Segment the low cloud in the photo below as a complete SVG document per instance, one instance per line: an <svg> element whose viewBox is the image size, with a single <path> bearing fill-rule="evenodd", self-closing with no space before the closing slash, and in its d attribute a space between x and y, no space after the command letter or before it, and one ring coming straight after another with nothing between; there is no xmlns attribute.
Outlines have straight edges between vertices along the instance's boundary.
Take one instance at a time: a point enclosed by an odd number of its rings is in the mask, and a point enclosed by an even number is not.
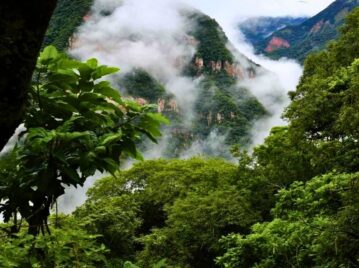
<svg viewBox="0 0 359 268"><path fill-rule="evenodd" d="M297 17L302 16L312 16L319 12L333 2L335 0L255 0L257 1L249 0L226 0L219 3L217 0L182 0L190 5L195 7L207 14L215 18L223 25L224 22L229 20L234 21L234 20L238 21L249 17L268 16L293 16Z"/></svg>
<svg viewBox="0 0 359 268"><path fill-rule="evenodd" d="M229 160L236 161L232 156L230 152L228 147L224 145L226 143L227 135L220 134L217 130L213 130L206 139L202 140L197 140L192 143L191 147L181 154L180 158L184 159L188 159L192 157L201 156L215 155L221 157L223 157Z"/></svg>
<svg viewBox="0 0 359 268"><path fill-rule="evenodd" d="M281 117L285 108L289 103L288 92L295 90L299 82L303 69L301 65L294 60L283 58L279 60L272 60L262 55L255 55L253 46L247 43L243 35L239 30L237 24L231 23L233 24L226 24L225 30L229 38L236 48L239 51L264 68L270 71L259 74L255 79L249 81L239 82L251 90L252 94L255 95L271 115L256 122L252 130L252 148L262 143L267 135L268 135L272 127L286 124Z"/></svg>
<svg viewBox="0 0 359 268"><path fill-rule="evenodd" d="M259 100L269 112L270 116L255 123L252 130L254 146L262 142L273 126L285 124L280 117L288 101L287 92L295 89L302 71L301 66L293 60L272 61L264 57L255 55L251 46L247 44L238 29L238 22L246 18L256 15L272 16L293 15L299 16L312 15L329 4L331 0L303 1L278 0L274 1L230 0L219 3L213 0L185 0L181 1L155 0L130 0L126 1L116 0L96 0L92 9L89 20L79 28L69 53L82 60L95 57L103 64L120 67L122 75L129 72L134 68L141 68L147 71L164 85L168 91L174 95L185 116L185 120L189 125L193 118L193 108L197 98L199 80L186 77L182 73L183 68L193 56L196 48L185 33L194 27L181 15L180 8L185 7L184 3L191 5L216 19L229 37L231 50L238 50L235 58L244 65L248 63L240 53L242 53L271 72L261 72L255 79L240 81L240 85L248 88ZM206 140L194 142L186 152L180 156L184 158L207 153L211 151L223 151L226 137L213 130ZM98 177L93 177L87 183L85 188L67 190L67 194L62 198L61 207L65 212L69 212L86 200L85 191ZM165 133L164 137L159 141L159 145L148 146L144 153L146 158L158 158L164 155L170 138L170 133Z"/></svg>

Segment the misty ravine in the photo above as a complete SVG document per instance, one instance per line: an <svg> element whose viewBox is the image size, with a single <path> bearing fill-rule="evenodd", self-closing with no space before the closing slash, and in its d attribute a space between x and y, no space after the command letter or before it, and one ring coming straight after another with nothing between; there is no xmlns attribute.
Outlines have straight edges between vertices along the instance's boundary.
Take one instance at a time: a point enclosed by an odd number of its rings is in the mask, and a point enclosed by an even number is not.
<svg viewBox="0 0 359 268"><path fill-rule="evenodd" d="M186 158L201 155L225 156L229 159L233 159L229 153L231 144L227 141L228 131L219 131L214 127L205 137L195 138L189 137L198 118L196 104L202 102L200 94L203 87L202 82L207 79L204 75L192 76L186 75L186 70L196 56L198 43L190 33L197 27L196 22L187 18L186 12L193 12L191 7L178 1L157 1L152 3L135 0L122 3L115 1L95 1L84 22L70 39L68 54L83 60L91 57L95 57L105 64L121 68L120 76L112 78L111 82L115 84L135 69L144 70L163 86L169 95L172 95L180 113L181 123L178 128L188 128L188 133L180 133L187 144L179 153L177 157ZM266 110L268 114L254 120L247 134L249 142L244 146L250 150L262 142L273 126L286 124L279 118L288 102L287 92L296 87L302 71L300 65L291 60L274 61L254 55L253 51L243 38L235 25L227 19L222 26L225 34L230 38L222 42L242 69L250 68L252 61L261 64L254 77L244 77L236 80L233 89L239 93L243 87L256 97ZM164 131L164 135L157 145L145 145L144 155L146 159L155 159L168 156L169 149L174 142L173 137L178 129L174 127ZM68 190L68 194L63 197L61 204L71 204L71 209L64 205L64 211L70 211L86 199L85 193L91 182L86 188L74 190ZM221 114L207 114L202 120L208 121L208 116L213 116L212 121L221 120ZM126 88L120 85L122 93L126 95ZM141 20L130 19L141 15ZM238 99L239 104L244 100ZM222 33L222 28L217 30Z"/></svg>
<svg viewBox="0 0 359 268"><path fill-rule="evenodd" d="M352 268L359 267L359 60L359 0L257 0L230 0L219 3L214 0L58 0L44 38L29 90L24 118L13 136L0 153L0 213L3 219L0 225L0 266L6 268L22 267L157 268L288 268Z"/></svg>

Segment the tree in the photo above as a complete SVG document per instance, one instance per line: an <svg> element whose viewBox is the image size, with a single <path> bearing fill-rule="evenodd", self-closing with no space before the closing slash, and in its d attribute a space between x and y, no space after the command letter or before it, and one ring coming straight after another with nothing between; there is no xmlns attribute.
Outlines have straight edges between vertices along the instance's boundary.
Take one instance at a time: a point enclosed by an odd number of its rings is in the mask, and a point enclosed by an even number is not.
<svg viewBox="0 0 359 268"><path fill-rule="evenodd" d="M272 211L274 218L271 222L254 224L251 234L245 236L238 234L231 235L221 240L227 252L217 260L221 267L331 267L357 267L359 262L358 221L359 217L358 182L358 173L352 174L328 174L316 177L306 183L296 182L288 189L281 190L277 197L278 202Z"/></svg>
<svg viewBox="0 0 359 268"><path fill-rule="evenodd" d="M135 165L132 169L116 173L117 179L110 177L100 180L89 190L87 202L74 213L76 217L85 221L89 221L88 229L103 236L100 241L104 243L111 251L110 257L118 256L122 259L137 260L140 267L150 267L162 259L167 259L167 263L176 267L214 267L214 259L220 252L218 241L222 236L232 232L248 232L251 225L259 219L258 211L253 209L248 201L251 194L246 188L238 189L237 166L219 159L208 159L195 158L187 160L166 160L146 161Z"/></svg>
<svg viewBox="0 0 359 268"><path fill-rule="evenodd" d="M104 244L109 250L106 254L107 260L111 263L116 263L118 268L126 260L133 259L135 254L136 240L136 235L142 222L139 216L139 203L130 195L123 195L119 196L104 196L99 199L90 199L82 206L75 211L74 215L75 219L82 223L82 225L90 234L100 234L97 238L98 243ZM114 177L112 180L116 180Z"/></svg>
<svg viewBox="0 0 359 268"><path fill-rule="evenodd" d="M88 268L103 267L108 267L105 254L108 251L103 244L97 243L97 235L92 235L84 229L80 222L76 221L73 217L60 215L57 217L52 217L48 220L51 224L51 235L34 237L23 232L10 237L1 231L2 238L0 244L0 259L1 267L7 268L26 267L84 267ZM5 229L6 225L2 224L1 230Z"/></svg>
<svg viewBox="0 0 359 268"><path fill-rule="evenodd" d="M155 107L150 105L141 106L131 100L123 100L118 92L106 81L97 81L104 76L118 71L118 69L105 66L99 66L95 58L83 63L70 59L65 55L60 53L53 47L47 47L41 54L36 69L36 78L30 92L30 102L24 122L26 130L22 133L23 137L9 159L10 164L2 170L0 197L3 201L0 208L7 223L13 215L16 224L16 218L18 213L29 223L29 234L35 235L39 234L40 230L44 233L47 227L47 220L51 207L64 192L65 185L72 186L83 185L87 177L93 175L96 171L113 173L119 169L120 157L130 157L141 159L141 155L137 150L136 145L141 139L141 135L145 135L153 141L161 134L159 130L160 125L168 121L160 115L152 112Z"/></svg>
<svg viewBox="0 0 359 268"><path fill-rule="evenodd" d="M358 89L359 82L358 78L359 70L358 52L359 48L358 42L359 36L358 26L359 22L359 7L348 16L340 38L329 45L326 51L309 56L305 63L304 74L296 91L291 93L292 102L286 110L285 117L290 120L290 129L296 140L308 141L313 147L313 158L311 162L325 174L335 168L343 172L351 172L359 170L357 142L359 137L359 117L357 111L359 106Z"/></svg>
<svg viewBox="0 0 359 268"><path fill-rule="evenodd" d="M0 5L0 12L1 16L0 21L0 59L2 63L0 69L1 74L0 83L0 112L1 116L0 121L1 130L0 135L0 149L4 146L12 135L22 120L26 104L27 94L30 88L30 83L37 59L48 24L56 4L57 0L36 0L32 1L22 0L17 1L3 1Z"/></svg>
<svg viewBox="0 0 359 268"><path fill-rule="evenodd" d="M284 115L289 121L289 126L285 128L274 128L264 144L255 149L254 154L253 170L260 173L265 182L284 182L274 198L275 204L271 212L272 218L267 218L265 222L255 224L250 235L234 234L221 239L226 253L216 260L223 267L358 267L359 263L358 223L359 219L358 178L359 164L358 160L359 118L357 113L359 105L358 97L359 79L358 42L359 8L348 16L347 22L342 31L342 36L336 41L330 44L326 50L308 57L305 64L303 76L296 91L291 93L292 101Z"/></svg>

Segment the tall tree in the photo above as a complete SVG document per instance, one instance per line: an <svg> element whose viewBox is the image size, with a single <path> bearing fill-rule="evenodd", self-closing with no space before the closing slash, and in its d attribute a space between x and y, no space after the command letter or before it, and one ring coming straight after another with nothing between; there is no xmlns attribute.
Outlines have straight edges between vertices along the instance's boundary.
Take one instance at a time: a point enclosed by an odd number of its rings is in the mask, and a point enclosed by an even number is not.
<svg viewBox="0 0 359 268"><path fill-rule="evenodd" d="M58 0L18 0L16 1L2 1L0 4L0 61L2 64L0 66L0 129L0 148L2 148L13 134L15 129L21 122L23 114L32 75L45 33L52 14Z"/></svg>

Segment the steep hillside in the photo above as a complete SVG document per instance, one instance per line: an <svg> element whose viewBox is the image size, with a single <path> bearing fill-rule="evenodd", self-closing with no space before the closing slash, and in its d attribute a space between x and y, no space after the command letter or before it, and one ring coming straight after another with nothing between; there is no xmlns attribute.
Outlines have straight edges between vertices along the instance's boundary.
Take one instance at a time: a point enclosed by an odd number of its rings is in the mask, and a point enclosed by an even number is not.
<svg viewBox="0 0 359 268"><path fill-rule="evenodd" d="M90 8L94 0L78 0L74 1L70 0L59 0L53 15L46 35L44 41L44 47L51 44L62 50L67 48L69 39L72 35L77 27L86 19L86 15Z"/></svg>
<svg viewBox="0 0 359 268"><path fill-rule="evenodd" d="M339 29L343 24L345 18L350 11L359 5L359 0L337 0L321 12L315 16L298 25L288 26L275 32L271 35L261 42L254 44L257 51L275 59L283 57L296 59L303 62L308 53L319 50L324 48L327 43L333 39L337 38Z"/></svg>
<svg viewBox="0 0 359 268"><path fill-rule="evenodd" d="M215 20L194 10L178 10L180 18L194 27L188 27L184 32L176 33L175 44L178 48L169 47L168 50L172 49L185 50L184 55L180 54L163 63L160 58L150 61L151 68L141 63L132 63L122 57L117 60L111 59L109 64L124 68L119 76L115 80L124 95L133 98L140 103L154 103L158 105L158 111L163 113L171 119L171 125L165 130L164 145L161 155L170 156L179 156L191 148L205 154L228 156L228 149L225 145L240 144L244 146L250 144L250 131L254 122L266 114L265 109L249 90L240 85L241 81L255 78L257 74L267 72L259 66L233 50L228 44L228 40L223 31ZM161 40L152 36L148 37L146 32L138 32L124 33L119 30L116 34L113 30L107 39L116 38L114 44L91 38L87 35L82 33L90 24L94 27L107 20L115 20L120 8L119 4L111 9L90 7L91 1L86 1L87 9L85 13L83 8L71 11L72 19L65 15L67 11L66 0L61 0L52 20L47 41L56 45L60 48L67 47L73 56L83 58L97 56L101 62L102 58L108 59L109 55L106 50L116 50L115 54L121 54L121 44L144 44L151 46L154 42L162 46ZM68 20L73 21L76 17L76 26L82 22L84 26L77 35L76 28L68 29L61 35L53 34L60 30L59 21ZM170 78L161 74L161 66L155 67L162 64L170 65L163 70L173 69L176 75ZM172 87L182 87L183 92L174 93ZM92 52L84 55L84 47ZM163 46L163 53L168 53L167 49ZM144 52L137 50L136 56ZM218 143L215 147L213 140Z"/></svg>
<svg viewBox="0 0 359 268"><path fill-rule="evenodd" d="M253 17L255 18L250 18L240 23L239 26L240 31L242 32L246 39L246 40L255 45L261 42L274 32L282 29L288 26L298 25L302 23L309 18L305 17Z"/></svg>
<svg viewBox="0 0 359 268"><path fill-rule="evenodd" d="M232 144L236 143L245 144L249 142L248 132L253 121L265 114L265 110L261 104L252 96L248 89L241 87L237 85L238 81L246 79L253 79L257 72L263 71L260 67L247 59L243 58L241 63L226 46L228 40L224 33L220 28L216 21L202 14L195 14L190 18L195 20L198 26L194 32L190 33L199 43L197 47L197 51L192 61L192 65L189 69L193 77L203 76L199 89L199 96L195 108L196 113L195 128L201 138L205 138L215 129L219 130L219 133L228 135L227 138L228 142Z"/></svg>

